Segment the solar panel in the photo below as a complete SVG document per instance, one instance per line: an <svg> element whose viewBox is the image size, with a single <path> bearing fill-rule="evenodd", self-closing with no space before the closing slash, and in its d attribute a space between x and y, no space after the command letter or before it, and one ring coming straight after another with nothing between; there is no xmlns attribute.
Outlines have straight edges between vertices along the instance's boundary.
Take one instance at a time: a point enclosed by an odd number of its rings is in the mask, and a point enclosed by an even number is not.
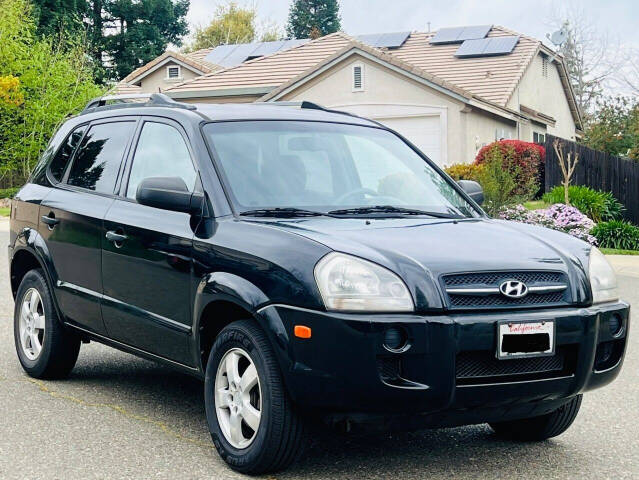
<svg viewBox="0 0 639 480"><path fill-rule="evenodd" d="M461 58L497 55L503 55L511 53L519 40L519 36L506 36L504 37L495 37L479 39L467 40L463 42L456 52L454 56Z"/></svg>
<svg viewBox="0 0 639 480"><path fill-rule="evenodd" d="M376 33L378 34L370 34L360 35L356 37L357 40L368 45L373 47L377 47L377 44L382 35L383 34Z"/></svg>
<svg viewBox="0 0 639 480"><path fill-rule="evenodd" d="M218 65L222 64L220 62L234 50L238 45L221 45L216 47L210 52L206 55L205 60L214 64Z"/></svg>
<svg viewBox="0 0 639 480"><path fill-rule="evenodd" d="M401 46L406 41L410 34L410 32L398 32L394 33L389 33L383 34L381 38L378 42L378 47L393 48L397 48Z"/></svg>
<svg viewBox="0 0 639 480"><path fill-rule="evenodd" d="M272 54L282 50L287 50L294 47L308 42L308 39L295 39L293 40L287 40L267 42L258 42L243 44L221 45L213 49L205 58L206 61L225 67L230 67L238 65L246 61L247 59L260 57Z"/></svg>
<svg viewBox="0 0 639 480"><path fill-rule="evenodd" d="M481 39L485 37L493 26L491 25L481 25L479 26L453 27L439 29L435 35L430 41L431 44L437 44L458 43L472 39Z"/></svg>
<svg viewBox="0 0 639 480"><path fill-rule="evenodd" d="M377 48L398 48L404 43L409 36L411 32L397 32L395 33L382 33L361 35L357 36L357 40L370 46Z"/></svg>

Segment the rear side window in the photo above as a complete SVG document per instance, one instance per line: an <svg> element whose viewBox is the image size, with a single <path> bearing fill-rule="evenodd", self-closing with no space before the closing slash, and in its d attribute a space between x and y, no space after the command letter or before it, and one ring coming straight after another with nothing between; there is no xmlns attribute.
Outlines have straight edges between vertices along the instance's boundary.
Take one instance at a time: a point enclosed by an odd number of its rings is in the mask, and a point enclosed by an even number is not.
<svg viewBox="0 0 639 480"><path fill-rule="evenodd" d="M125 149L135 126L135 122L118 122L101 124L92 126L87 133L75 157L68 179L69 184L102 193L113 193L116 180Z"/></svg>
<svg viewBox="0 0 639 480"><path fill-rule="evenodd" d="M67 166L72 156L75 149L78 145L86 129L86 126L82 126L77 128L69 135L56 154L49 166L49 174L55 181L59 182L61 181Z"/></svg>
<svg viewBox="0 0 639 480"><path fill-rule="evenodd" d="M193 191L196 175L187 146L184 139L177 129L167 124L152 122L145 122L137 144L132 166L126 194L127 198L135 198L138 186L141 181L150 177L179 177L183 179L189 190Z"/></svg>

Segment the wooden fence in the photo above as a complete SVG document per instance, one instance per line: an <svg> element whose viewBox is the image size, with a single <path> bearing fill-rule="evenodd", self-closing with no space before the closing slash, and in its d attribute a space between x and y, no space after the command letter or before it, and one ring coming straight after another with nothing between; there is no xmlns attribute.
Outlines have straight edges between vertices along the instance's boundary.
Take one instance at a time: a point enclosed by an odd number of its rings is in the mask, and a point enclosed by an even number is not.
<svg viewBox="0 0 639 480"><path fill-rule="evenodd" d="M595 150L568 140L559 139L564 145L564 152L575 151L579 154L579 160L572 179L571 184L588 186L594 189L611 192L626 207L625 218L639 226L639 161L619 157ZM557 137L546 135L545 147L546 151L545 179L544 186L546 192L561 184L563 178L557 157L552 144Z"/></svg>

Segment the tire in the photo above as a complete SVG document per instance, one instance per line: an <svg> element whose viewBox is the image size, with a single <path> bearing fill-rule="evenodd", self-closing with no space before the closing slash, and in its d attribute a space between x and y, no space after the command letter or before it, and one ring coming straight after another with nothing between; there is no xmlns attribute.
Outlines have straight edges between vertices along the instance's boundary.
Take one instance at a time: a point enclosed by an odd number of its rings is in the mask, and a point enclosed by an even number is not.
<svg viewBox="0 0 639 480"><path fill-rule="evenodd" d="M47 282L41 269L37 269L27 272L23 279L17 291L14 312L14 337L17 354L23 369L32 377L42 379L59 379L67 377L75 365L79 352L81 341L79 337L73 332L64 327L58 316L53 303L53 298ZM31 312L31 305L35 305L36 315ZM44 314L44 322L40 319ZM24 325L30 325L30 330ZM20 332L26 332L23 337ZM24 311L24 318L20 318Z"/></svg>
<svg viewBox="0 0 639 480"><path fill-rule="evenodd" d="M285 389L280 371L273 351L263 330L253 320L240 320L225 327L215 340L207 362L205 382L205 401L207 420L212 439L219 454L233 470L248 474L258 474L282 470L296 460L301 453L303 445L304 425ZM248 409L244 401L246 397L260 414L257 430L252 430L246 420L239 420L241 436L236 434L234 440L229 425L239 425L231 420L233 409L240 403L240 415L247 415ZM252 377L249 373L250 361L253 365L258 378L251 383L258 386L259 396L253 386L249 392L247 388L238 394L239 401L229 393L232 389L230 377L241 378L239 384L252 384L246 379ZM239 358L237 371L240 377L228 373L228 365L235 363L235 358ZM215 395L216 380L224 393Z"/></svg>
<svg viewBox="0 0 639 480"><path fill-rule="evenodd" d="M491 428L499 435L508 438L521 441L542 441L559 435L566 431L571 425L575 419L579 411L582 400L582 395L578 395L571 399L570 401L551 413L540 416L511 421L494 423L490 423Z"/></svg>

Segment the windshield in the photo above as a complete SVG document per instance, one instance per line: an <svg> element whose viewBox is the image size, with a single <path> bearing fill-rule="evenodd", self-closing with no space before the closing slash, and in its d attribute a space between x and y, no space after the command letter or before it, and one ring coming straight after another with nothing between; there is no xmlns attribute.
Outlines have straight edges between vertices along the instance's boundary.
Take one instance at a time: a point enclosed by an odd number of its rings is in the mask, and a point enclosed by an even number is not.
<svg viewBox="0 0 639 480"><path fill-rule="evenodd" d="M235 204L240 212L262 209L302 209L322 213L367 207L398 207L395 214L404 208L455 216L477 216L478 214L437 171L393 133L377 128L342 124L296 121L244 121L205 124L204 131L218 158Z"/></svg>

